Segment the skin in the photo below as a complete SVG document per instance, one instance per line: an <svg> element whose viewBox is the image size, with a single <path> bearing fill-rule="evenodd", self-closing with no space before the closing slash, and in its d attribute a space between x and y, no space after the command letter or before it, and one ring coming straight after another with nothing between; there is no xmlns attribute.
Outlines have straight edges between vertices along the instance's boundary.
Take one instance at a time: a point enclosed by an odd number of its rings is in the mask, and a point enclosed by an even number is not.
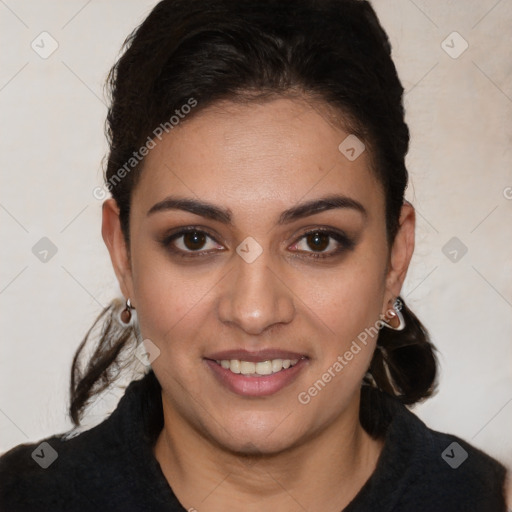
<svg viewBox="0 0 512 512"><path fill-rule="evenodd" d="M280 98L260 104L218 103L176 126L146 157L140 181L132 194L129 252L122 235L116 203L112 198L104 202L102 233L123 293L136 308L143 338L152 340L161 353L151 365L162 387L164 427L153 450L172 489L185 508L208 512L273 509L283 511L339 511L350 502L373 472L383 443L370 438L358 421L360 385L376 347L374 337L306 406L298 401L298 394L308 390L366 328L374 325L400 292L414 248L414 211L410 203L403 203L399 232L390 248L386 235L384 194L370 167L369 150L350 162L337 148L349 133L333 122L323 105L298 99ZM304 354L309 359L293 383L268 397L243 397L220 385L203 359L214 352L241 348L252 351L274 347ZM367 215L350 208L329 209L281 226L277 221L283 210L335 193L347 196L363 204ZM168 232L185 226L200 226L212 236L201 249L210 253L181 259L159 242ZM206 201L231 211L232 226L181 210L168 210L146 215L152 206L170 195ZM355 241L354 246L332 256L339 244L333 239L324 237L326 258L313 258L316 249L303 234L319 228L342 230ZM248 235L256 240L264 252L249 264L235 250ZM186 251L183 236L173 244Z"/></svg>

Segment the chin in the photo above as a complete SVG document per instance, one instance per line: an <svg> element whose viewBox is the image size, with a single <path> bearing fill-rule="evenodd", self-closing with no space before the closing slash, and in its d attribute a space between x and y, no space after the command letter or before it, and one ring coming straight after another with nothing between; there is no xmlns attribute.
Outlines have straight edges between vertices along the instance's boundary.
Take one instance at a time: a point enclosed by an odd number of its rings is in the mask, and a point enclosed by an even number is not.
<svg viewBox="0 0 512 512"><path fill-rule="evenodd" d="M263 457L270 457L278 455L294 447L296 443L292 442L291 438L269 440L268 438L246 437L242 439L237 439L225 440L229 442L223 445L224 449L238 456L254 458Z"/></svg>
<svg viewBox="0 0 512 512"><path fill-rule="evenodd" d="M293 425L284 426L283 417L270 421L263 421L261 416L257 417L252 416L241 424L240 419L230 424L224 423L218 432L215 441L225 449L235 454L251 456L262 455L276 455L290 449L299 444L301 439L305 434L302 429L293 427Z"/></svg>

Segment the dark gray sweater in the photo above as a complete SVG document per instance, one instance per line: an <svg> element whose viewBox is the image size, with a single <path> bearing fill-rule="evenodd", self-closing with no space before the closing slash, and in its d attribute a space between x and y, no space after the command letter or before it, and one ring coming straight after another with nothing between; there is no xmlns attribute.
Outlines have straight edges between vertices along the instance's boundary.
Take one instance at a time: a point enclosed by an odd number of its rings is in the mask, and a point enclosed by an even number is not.
<svg viewBox="0 0 512 512"><path fill-rule="evenodd" d="M0 512L118 511L127 512L185 512L172 492L152 452L152 447L163 425L162 409L159 383L151 370L143 379L130 383L115 411L103 423L66 441L60 434L37 443L19 445L0 457ZM429 430L414 414L392 397L364 385L362 399L363 409L372 413L362 419L363 426L374 435L384 435L385 444L375 471L355 498L343 512L455 512L506 512L503 494L505 469L501 464L457 437Z"/></svg>

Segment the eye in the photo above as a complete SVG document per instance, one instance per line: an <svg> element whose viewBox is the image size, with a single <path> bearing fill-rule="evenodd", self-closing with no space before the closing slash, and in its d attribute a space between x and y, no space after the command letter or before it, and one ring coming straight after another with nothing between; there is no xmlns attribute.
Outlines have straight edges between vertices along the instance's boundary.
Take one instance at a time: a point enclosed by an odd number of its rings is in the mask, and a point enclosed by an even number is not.
<svg viewBox="0 0 512 512"><path fill-rule="evenodd" d="M323 229L316 229L303 234L289 249L295 252L305 254L309 257L316 258L326 258L335 256L347 250L351 249L355 246L355 242L342 232ZM164 238L161 242L164 247L171 252L180 257L198 257L210 255L216 252L226 250L223 246L216 241L214 237L202 229L191 226L182 229Z"/></svg>
<svg viewBox="0 0 512 512"><path fill-rule="evenodd" d="M298 252L309 253L308 256L316 258L324 258L337 255L346 250L352 249L355 244L348 236L340 232L329 230L318 229L308 232L301 236L299 240L290 248Z"/></svg>
<svg viewBox="0 0 512 512"><path fill-rule="evenodd" d="M199 255L217 250L222 250L225 248L216 242L214 238L204 231L193 227L189 227L181 230L167 237L162 241L163 245L171 251L181 256L194 256Z"/></svg>

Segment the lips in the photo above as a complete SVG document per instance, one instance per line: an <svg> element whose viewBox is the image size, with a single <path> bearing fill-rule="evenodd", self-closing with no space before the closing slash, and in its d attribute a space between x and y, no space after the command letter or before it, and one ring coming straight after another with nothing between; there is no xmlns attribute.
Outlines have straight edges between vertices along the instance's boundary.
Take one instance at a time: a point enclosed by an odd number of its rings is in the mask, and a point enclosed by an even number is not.
<svg viewBox="0 0 512 512"><path fill-rule="evenodd" d="M308 364L308 358L304 354L278 349L266 349L254 352L243 350L231 350L209 354L205 362L221 386L238 395L249 397L261 397L273 395L292 383ZM273 363L272 367L273 372L267 371L260 372L262 364L268 366L268 362ZM254 373L250 371L245 371L246 368L257 369ZM280 361L280 365L275 364Z"/></svg>
<svg viewBox="0 0 512 512"><path fill-rule="evenodd" d="M228 360L239 360L257 363L263 361L277 359L290 360L306 358L308 357L304 354L277 349L267 349L256 351L238 350L231 350L213 353L205 357L213 361Z"/></svg>

